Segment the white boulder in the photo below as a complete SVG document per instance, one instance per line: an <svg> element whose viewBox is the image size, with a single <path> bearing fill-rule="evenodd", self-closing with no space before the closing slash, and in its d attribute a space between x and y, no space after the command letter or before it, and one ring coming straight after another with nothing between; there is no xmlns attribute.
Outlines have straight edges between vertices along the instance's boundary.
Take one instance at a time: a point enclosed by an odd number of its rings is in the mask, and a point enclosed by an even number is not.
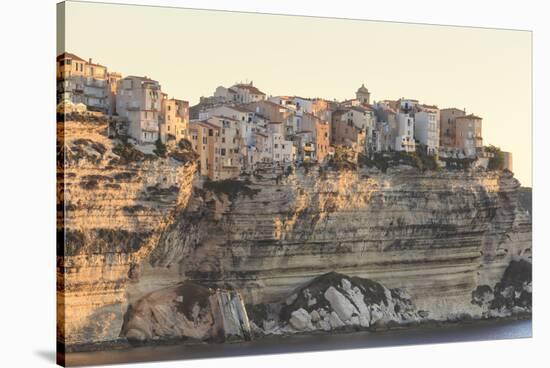
<svg viewBox="0 0 550 368"><path fill-rule="evenodd" d="M370 323L369 324L370 318L370 312L369 315L363 315L363 314L359 316L359 323L361 327L369 327Z"/></svg>
<svg viewBox="0 0 550 368"><path fill-rule="evenodd" d="M318 322L321 318L319 312L316 311L318 310L313 310L310 314L311 320L313 323Z"/></svg>
<svg viewBox="0 0 550 368"><path fill-rule="evenodd" d="M330 303L332 309L338 316L341 321L349 320L354 313L358 315L360 314L357 310L349 300L335 288L331 286L325 291L324 296L326 300Z"/></svg>
<svg viewBox="0 0 550 368"><path fill-rule="evenodd" d="M328 317L331 328L335 329L341 327L345 326L344 322L339 318L337 314L333 311Z"/></svg>
<svg viewBox="0 0 550 368"><path fill-rule="evenodd" d="M329 331L331 330L331 326L328 315L327 318L324 320L320 320L319 323L320 328L324 330L325 331Z"/></svg>
<svg viewBox="0 0 550 368"><path fill-rule="evenodd" d="M359 316L352 316L349 321L350 323L350 325L357 326L361 325L360 324L360 320Z"/></svg>
<svg viewBox="0 0 550 368"><path fill-rule="evenodd" d="M289 322L294 329L302 331L308 329L312 329L313 327L311 322L311 318L308 312L302 308L292 312L291 315Z"/></svg>
<svg viewBox="0 0 550 368"><path fill-rule="evenodd" d="M351 290L352 285L350 281L346 279L342 279L342 288L346 291Z"/></svg>

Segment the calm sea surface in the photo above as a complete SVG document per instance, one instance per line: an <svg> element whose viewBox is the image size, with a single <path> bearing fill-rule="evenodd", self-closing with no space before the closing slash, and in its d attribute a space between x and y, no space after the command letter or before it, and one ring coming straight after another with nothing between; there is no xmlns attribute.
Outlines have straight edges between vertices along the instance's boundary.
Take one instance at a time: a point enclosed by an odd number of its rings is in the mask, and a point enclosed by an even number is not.
<svg viewBox="0 0 550 368"><path fill-rule="evenodd" d="M233 356L259 354L271 354L297 352L327 350L426 344L502 339L525 338L532 336L532 324L531 320L490 321L474 322L461 325L450 325L442 327L430 327L402 330L384 331L372 333L361 332L292 336L286 337L270 337L242 343L156 346L148 346L129 349L93 352L69 353L66 357L67 365L75 366L105 364L116 364L120 363L188 359L198 359L212 357Z"/></svg>

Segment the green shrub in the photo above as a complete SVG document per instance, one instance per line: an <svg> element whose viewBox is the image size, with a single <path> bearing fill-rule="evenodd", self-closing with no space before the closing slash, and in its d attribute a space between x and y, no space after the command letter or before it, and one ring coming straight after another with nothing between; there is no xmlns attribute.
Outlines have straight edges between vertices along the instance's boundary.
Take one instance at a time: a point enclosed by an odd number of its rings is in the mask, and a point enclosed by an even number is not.
<svg viewBox="0 0 550 368"><path fill-rule="evenodd" d="M294 172L294 167L292 165L288 165L286 169L284 174L285 176L286 177L287 177L293 174Z"/></svg>
<svg viewBox="0 0 550 368"><path fill-rule="evenodd" d="M440 159L446 163L446 168L450 170L466 170L470 168L471 168L472 163L477 159L473 158L458 158L449 157L445 158Z"/></svg>
<svg viewBox="0 0 550 368"><path fill-rule="evenodd" d="M433 159L429 159L427 155L424 159L415 153L405 152L401 151L395 152L376 152L370 158L365 155L360 155L358 161L362 166L375 167L385 173L389 167L393 167L399 165L407 165L423 170L429 169L431 167L435 168L437 164L428 162Z"/></svg>
<svg viewBox="0 0 550 368"><path fill-rule="evenodd" d="M416 147L416 157L420 164L419 168L422 170L427 170L434 171L439 169L437 161L438 160L437 155L428 155L427 146L419 144Z"/></svg>
<svg viewBox="0 0 550 368"><path fill-rule="evenodd" d="M339 171L347 170L352 171L357 170L357 165L354 161L353 157L351 157L352 153L344 148L340 146L336 146L334 155L328 162L328 166L334 170Z"/></svg>
<svg viewBox="0 0 550 368"><path fill-rule="evenodd" d="M138 150L130 143L119 143L113 148L113 152L120 157L118 161L121 164L125 164L133 162L142 162L145 158L145 154Z"/></svg>
<svg viewBox="0 0 550 368"><path fill-rule="evenodd" d="M162 143L162 142L159 137L156 142L156 147L154 151L154 153L160 157L165 158L166 156L167 148L166 150L166 145Z"/></svg>
<svg viewBox="0 0 550 368"><path fill-rule="evenodd" d="M488 164L488 169L491 170L498 171L502 171L504 168L504 155L499 147L498 147L491 145L487 147L485 147L485 151L494 155L490 158Z"/></svg>
<svg viewBox="0 0 550 368"><path fill-rule="evenodd" d="M191 142L186 139L181 139L178 143L176 148L169 154L170 157L180 162L184 163L196 161L198 158L198 154L194 150Z"/></svg>
<svg viewBox="0 0 550 368"><path fill-rule="evenodd" d="M304 161L301 163L301 167L303 167L305 171L306 174L309 174L311 168L315 166L315 163L310 161Z"/></svg>
<svg viewBox="0 0 550 368"><path fill-rule="evenodd" d="M204 185L204 189L209 190L215 193L220 194L225 194L232 200L236 198L240 195L247 196L252 199L261 190L257 189L253 189L249 187L250 181L248 180L240 181L242 180L228 179L216 181L209 180L205 181Z"/></svg>

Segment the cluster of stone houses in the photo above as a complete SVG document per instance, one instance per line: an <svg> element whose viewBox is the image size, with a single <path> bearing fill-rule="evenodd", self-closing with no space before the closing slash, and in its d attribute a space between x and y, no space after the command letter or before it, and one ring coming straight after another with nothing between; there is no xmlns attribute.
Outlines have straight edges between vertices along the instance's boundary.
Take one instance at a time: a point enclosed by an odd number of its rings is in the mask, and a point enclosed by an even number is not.
<svg viewBox="0 0 550 368"><path fill-rule="evenodd" d="M200 158L200 172L211 179L218 180L234 177L263 163L282 165L305 161L324 162L333 155L337 146L347 147L350 153L371 155L376 152L393 151L415 152L420 144L428 155L451 156L459 158L483 156L482 118L455 108L440 109L434 105L427 105L413 99L383 100L371 103L370 91L363 84L355 93L355 98L343 101L332 101L320 98L307 98L296 96L268 96L251 82L217 87L212 96L202 97L197 105L190 107L187 101L170 98L162 90L159 82L147 77L129 76L123 78L119 73L108 72L107 68L65 52L57 57L58 102L67 101L74 104L84 104L88 109L124 119L128 122L128 134L139 144L186 140L190 141ZM511 155L505 152L505 159L511 171Z"/></svg>
<svg viewBox="0 0 550 368"><path fill-rule="evenodd" d="M57 103L66 106L70 104L75 106L85 105L87 111L96 112L126 120L128 124L128 134L140 144L154 143L159 139L164 143L171 139L178 141L189 136L189 102L172 98L162 91L160 83L148 77L134 76L128 76L123 78L121 74L116 72L109 72L106 66L93 63L91 59L87 61L71 53L63 53L57 57Z"/></svg>

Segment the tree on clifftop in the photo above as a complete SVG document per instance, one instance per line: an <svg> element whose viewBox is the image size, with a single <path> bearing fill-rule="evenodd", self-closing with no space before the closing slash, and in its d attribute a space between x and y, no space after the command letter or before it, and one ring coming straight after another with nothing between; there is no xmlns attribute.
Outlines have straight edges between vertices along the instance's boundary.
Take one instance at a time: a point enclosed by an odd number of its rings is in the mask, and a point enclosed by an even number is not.
<svg viewBox="0 0 550 368"><path fill-rule="evenodd" d="M504 168L504 155L499 147L498 147L491 145L487 147L485 147L485 151L494 155L490 158L488 164L488 169L491 170L503 170Z"/></svg>

